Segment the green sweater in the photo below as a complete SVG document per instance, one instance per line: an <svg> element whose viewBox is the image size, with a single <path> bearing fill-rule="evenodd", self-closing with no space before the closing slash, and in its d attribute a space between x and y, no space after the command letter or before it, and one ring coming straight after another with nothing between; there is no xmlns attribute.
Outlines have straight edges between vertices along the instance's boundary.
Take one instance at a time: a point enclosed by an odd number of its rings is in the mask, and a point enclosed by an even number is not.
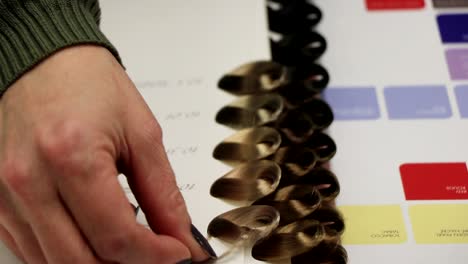
<svg viewBox="0 0 468 264"><path fill-rule="evenodd" d="M120 62L120 58L117 51L99 29L100 17L101 13L98 0L0 0L0 97L12 83L37 64L55 52L66 47L82 44L94 44L103 46L109 49Z"/></svg>

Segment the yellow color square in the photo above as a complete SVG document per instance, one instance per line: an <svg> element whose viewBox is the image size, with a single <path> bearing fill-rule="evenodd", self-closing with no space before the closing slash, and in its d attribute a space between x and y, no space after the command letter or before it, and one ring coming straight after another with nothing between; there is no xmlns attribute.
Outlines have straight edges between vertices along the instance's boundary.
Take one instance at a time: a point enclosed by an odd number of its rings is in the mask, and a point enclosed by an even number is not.
<svg viewBox="0 0 468 264"><path fill-rule="evenodd" d="M407 241L407 236L401 207L398 205L386 205L382 206L344 206L338 207L344 216L346 227L343 239L343 244L347 245L366 244L400 244Z"/></svg>
<svg viewBox="0 0 468 264"><path fill-rule="evenodd" d="M418 205L410 206L409 213L416 243L421 244L443 244L468 243L468 204L444 204L442 205Z"/></svg>

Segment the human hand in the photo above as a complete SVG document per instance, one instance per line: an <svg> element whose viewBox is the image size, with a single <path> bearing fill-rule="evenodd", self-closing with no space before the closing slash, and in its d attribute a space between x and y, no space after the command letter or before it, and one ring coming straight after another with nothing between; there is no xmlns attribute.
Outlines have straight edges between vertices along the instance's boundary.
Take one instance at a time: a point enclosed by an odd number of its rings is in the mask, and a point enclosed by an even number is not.
<svg viewBox="0 0 468 264"><path fill-rule="evenodd" d="M59 52L44 61L13 84L0 100L0 238L18 257L27 263L140 263L191 263L187 260L200 261L209 258L205 252L213 253L207 246L203 250L193 237L191 230L191 221L162 144L162 133L159 125L132 82L112 55L104 48L92 46L76 46ZM137 223L134 213L117 179L119 172L124 173L152 229L148 229Z"/></svg>

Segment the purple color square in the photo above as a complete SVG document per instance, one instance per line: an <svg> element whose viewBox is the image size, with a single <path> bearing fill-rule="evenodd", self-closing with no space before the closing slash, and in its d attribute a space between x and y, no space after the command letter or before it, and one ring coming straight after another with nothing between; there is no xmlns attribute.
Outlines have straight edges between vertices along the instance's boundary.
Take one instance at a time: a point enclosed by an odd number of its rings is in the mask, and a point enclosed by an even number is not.
<svg viewBox="0 0 468 264"><path fill-rule="evenodd" d="M463 85L465 86L459 86L455 87L455 94L458 105L459 110L462 118L468 118L468 85Z"/></svg>
<svg viewBox="0 0 468 264"><path fill-rule="evenodd" d="M448 96L446 87L442 86L401 86L399 87L388 87L384 89L384 95L387 106L388 114L390 119L442 119L452 117L452 112Z"/></svg>
<svg viewBox="0 0 468 264"><path fill-rule="evenodd" d="M324 93L324 98L330 105L333 111L336 120L374 120L380 118L380 112L375 88L371 87L344 87L340 88L328 88Z"/></svg>
<svg viewBox="0 0 468 264"><path fill-rule="evenodd" d="M468 49L464 48L466 49L450 49L446 51L446 57L449 69L450 75L452 80L468 80Z"/></svg>

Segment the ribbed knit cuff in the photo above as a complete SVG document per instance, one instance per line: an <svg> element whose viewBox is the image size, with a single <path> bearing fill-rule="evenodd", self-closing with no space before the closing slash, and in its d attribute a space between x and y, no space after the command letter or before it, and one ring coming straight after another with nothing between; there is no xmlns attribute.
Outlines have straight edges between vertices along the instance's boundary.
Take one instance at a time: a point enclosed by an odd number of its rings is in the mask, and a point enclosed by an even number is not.
<svg viewBox="0 0 468 264"><path fill-rule="evenodd" d="M98 0L0 0L0 96L16 80L37 64L55 52L66 47L82 44L94 44L106 47L121 62L117 51L99 29L100 11Z"/></svg>

